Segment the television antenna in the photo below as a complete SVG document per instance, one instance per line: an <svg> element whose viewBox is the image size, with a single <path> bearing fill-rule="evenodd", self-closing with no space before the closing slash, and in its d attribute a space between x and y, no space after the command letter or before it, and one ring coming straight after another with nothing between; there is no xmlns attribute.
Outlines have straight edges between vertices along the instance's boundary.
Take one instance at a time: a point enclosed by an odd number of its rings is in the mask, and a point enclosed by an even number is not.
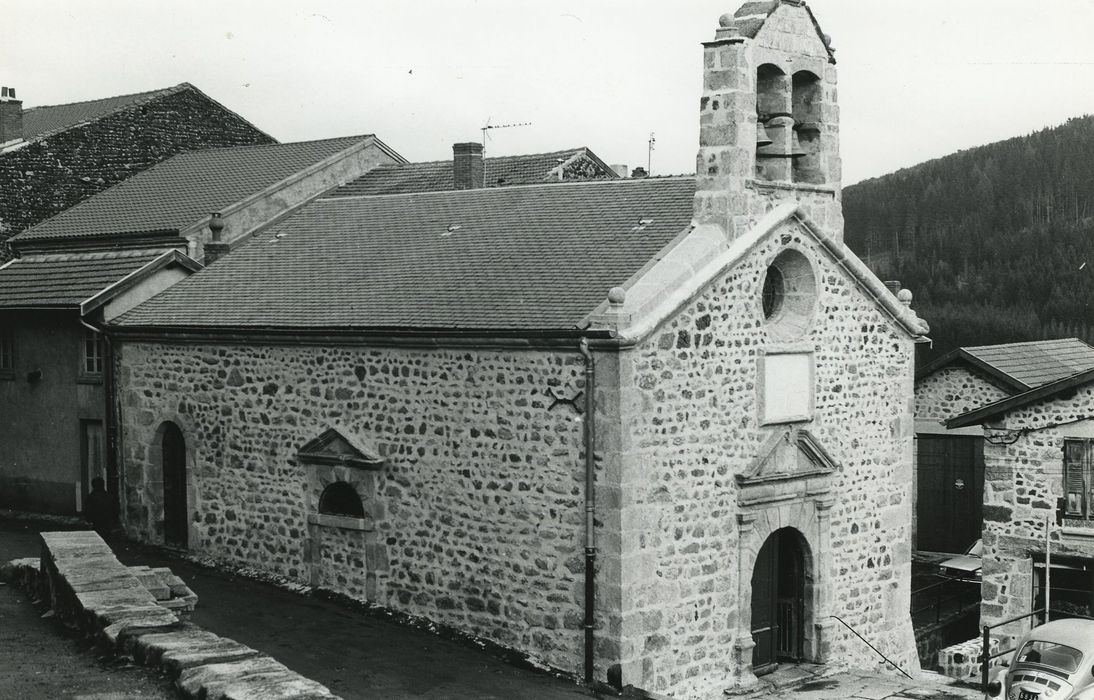
<svg viewBox="0 0 1094 700"><path fill-rule="evenodd" d="M490 124L490 120L488 117L486 124L480 129L482 133L483 157L485 157L488 134L489 130L503 129L527 126L532 124L531 122L515 123L496 125Z"/></svg>

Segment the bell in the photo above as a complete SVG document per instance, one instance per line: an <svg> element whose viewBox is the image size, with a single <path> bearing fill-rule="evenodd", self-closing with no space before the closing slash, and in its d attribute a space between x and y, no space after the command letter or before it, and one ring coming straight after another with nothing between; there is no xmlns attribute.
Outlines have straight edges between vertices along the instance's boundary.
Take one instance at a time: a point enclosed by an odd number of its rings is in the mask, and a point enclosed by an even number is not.
<svg viewBox="0 0 1094 700"><path fill-rule="evenodd" d="M762 122L758 121L757 123L756 136L756 147L758 148L770 145L774 142L768 135Z"/></svg>
<svg viewBox="0 0 1094 700"><path fill-rule="evenodd" d="M801 147L799 140L797 130L791 132L791 148L790 155L792 158L796 158L808 155L808 152Z"/></svg>

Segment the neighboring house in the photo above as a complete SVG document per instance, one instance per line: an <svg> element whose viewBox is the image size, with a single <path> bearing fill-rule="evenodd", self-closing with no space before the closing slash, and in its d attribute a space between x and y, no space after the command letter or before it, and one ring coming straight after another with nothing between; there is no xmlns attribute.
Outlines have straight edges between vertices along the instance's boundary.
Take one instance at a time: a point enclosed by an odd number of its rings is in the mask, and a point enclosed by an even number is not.
<svg viewBox="0 0 1094 700"><path fill-rule="evenodd" d="M677 697L704 697L750 686L782 661L877 667L880 659L848 626L909 672L918 667L909 611L914 345L928 330L842 243L835 69L827 43L803 2L772 0L726 15L705 52L698 177L601 180L399 194L321 197L255 236L228 256L113 320L126 528L134 538L177 545L428 618L523 651L557 668ZM476 172L476 149L467 148L462 172Z"/></svg>
<svg viewBox="0 0 1094 700"><path fill-rule="evenodd" d="M957 348L918 370L916 380L916 475L917 491L915 548L922 551L961 552L981 537L984 472L984 449L982 432L977 426L948 429L941 422L966 412L1090 368L1094 368L1094 348L1076 338Z"/></svg>
<svg viewBox="0 0 1094 700"><path fill-rule="evenodd" d="M117 473L107 442L110 438L110 346L99 337L99 325L200 268L194 259L210 262L269 223L325 191L345 183L382 163L398 162L402 159L372 135L319 141L203 150L178 155L15 236L10 242L21 256L0 267L0 430L5 448L0 452L0 507L63 514L79 512L92 477L105 476L109 490L116 493Z"/></svg>
<svg viewBox="0 0 1094 700"><path fill-rule="evenodd" d="M991 625L1044 608L1046 600L1046 561L1051 568L1048 576L1050 605L1056 617L1072 614L1094 616L1094 369L1087 369L962 414L946 421L948 428L982 426L985 468L981 625ZM1027 617L999 630L1016 636L1029 628L1031 620ZM1045 539L1050 530L1051 553Z"/></svg>
<svg viewBox="0 0 1094 700"><path fill-rule="evenodd" d="M381 166L335 192L331 196L379 195L535 184L601 179L614 179L619 177L590 150L584 147L547 153L487 158L482 158L483 146L477 143L460 143L453 146L454 156L452 161L416 162Z"/></svg>
<svg viewBox="0 0 1094 700"><path fill-rule="evenodd" d="M250 144L271 144L277 141L186 82L169 88L96 100L23 109L13 89L5 87L0 95L0 262L9 258L4 240L176 154L197 149Z"/></svg>

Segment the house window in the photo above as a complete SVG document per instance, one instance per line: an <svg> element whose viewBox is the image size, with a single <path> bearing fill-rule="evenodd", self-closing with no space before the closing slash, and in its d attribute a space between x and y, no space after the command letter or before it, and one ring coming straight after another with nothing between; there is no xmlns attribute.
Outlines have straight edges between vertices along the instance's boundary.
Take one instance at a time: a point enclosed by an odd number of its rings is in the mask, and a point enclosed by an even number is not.
<svg viewBox="0 0 1094 700"><path fill-rule="evenodd" d="M1065 518L1090 520L1094 518L1094 440L1088 439L1065 440L1064 479L1064 489L1063 509Z"/></svg>
<svg viewBox="0 0 1094 700"><path fill-rule="evenodd" d="M14 377L14 332L10 329L0 329L0 379L5 378L9 379Z"/></svg>
<svg viewBox="0 0 1094 700"><path fill-rule="evenodd" d="M103 372L103 346L101 334L86 328L85 330L82 346L82 356L81 375L94 377L101 376Z"/></svg>

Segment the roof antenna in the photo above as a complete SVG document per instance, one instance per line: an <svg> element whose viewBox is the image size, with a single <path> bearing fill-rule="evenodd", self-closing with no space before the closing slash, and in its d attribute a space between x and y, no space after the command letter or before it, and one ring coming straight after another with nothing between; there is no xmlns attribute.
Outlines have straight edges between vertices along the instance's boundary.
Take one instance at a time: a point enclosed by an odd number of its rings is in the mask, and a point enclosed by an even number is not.
<svg viewBox="0 0 1094 700"><path fill-rule="evenodd" d="M490 125L490 118L488 117L485 125L480 129L482 133L483 155L485 159L488 130L511 128L532 125L532 123L530 122L505 124L501 125Z"/></svg>
<svg viewBox="0 0 1094 700"><path fill-rule="evenodd" d="M651 131L649 136L648 145L647 173L652 175L652 152L655 148L656 139L655 138L654 132Z"/></svg>

